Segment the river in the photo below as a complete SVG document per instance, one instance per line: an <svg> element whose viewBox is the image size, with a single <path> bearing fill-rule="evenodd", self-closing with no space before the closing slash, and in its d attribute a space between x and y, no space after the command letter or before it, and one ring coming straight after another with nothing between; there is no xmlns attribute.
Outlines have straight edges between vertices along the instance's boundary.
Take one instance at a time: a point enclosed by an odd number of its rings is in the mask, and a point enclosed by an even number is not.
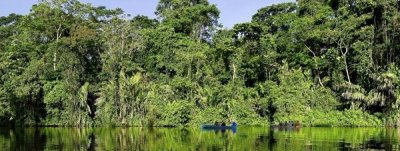
<svg viewBox="0 0 400 151"><path fill-rule="evenodd" d="M195 151L212 150L237 150L241 151L256 150L274 150L283 151L306 150L320 150L324 151L335 150L399 150L400 139L400 130L385 128L312 128L290 129L271 129L267 127L239 127L235 132L230 130L224 131L206 131L199 128L81 128L17 128L11 129L5 128L1 128L0 133L0 150L21 150L25 151L42 150L130 150L140 151L142 150L157 151L190 150Z"/></svg>

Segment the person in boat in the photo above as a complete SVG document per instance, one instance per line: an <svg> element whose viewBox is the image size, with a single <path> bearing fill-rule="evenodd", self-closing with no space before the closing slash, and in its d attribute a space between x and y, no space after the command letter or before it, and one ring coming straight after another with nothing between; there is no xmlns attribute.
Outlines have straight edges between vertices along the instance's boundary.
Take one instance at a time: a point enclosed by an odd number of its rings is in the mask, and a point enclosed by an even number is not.
<svg viewBox="0 0 400 151"><path fill-rule="evenodd" d="M298 121L296 121L294 125L296 128L300 128L301 127L301 123Z"/></svg>
<svg viewBox="0 0 400 151"><path fill-rule="evenodd" d="M231 119L230 120L229 118L228 123L232 123L231 124L230 126L234 127L238 126L236 125L238 124Z"/></svg>
<svg viewBox="0 0 400 151"><path fill-rule="evenodd" d="M294 126L294 122L293 121L289 121L289 127L293 127Z"/></svg>
<svg viewBox="0 0 400 151"><path fill-rule="evenodd" d="M223 122L222 121L221 126L226 126L226 124L227 123Z"/></svg>
<svg viewBox="0 0 400 151"><path fill-rule="evenodd" d="M232 125L230 125L236 127L237 125L237 123L236 122L232 122Z"/></svg>
<svg viewBox="0 0 400 151"><path fill-rule="evenodd" d="M220 122L216 121L214 122L214 126L227 126L225 120L224 122ZM229 123L231 123L231 126L237 126L237 123L235 122L231 122L229 119Z"/></svg>

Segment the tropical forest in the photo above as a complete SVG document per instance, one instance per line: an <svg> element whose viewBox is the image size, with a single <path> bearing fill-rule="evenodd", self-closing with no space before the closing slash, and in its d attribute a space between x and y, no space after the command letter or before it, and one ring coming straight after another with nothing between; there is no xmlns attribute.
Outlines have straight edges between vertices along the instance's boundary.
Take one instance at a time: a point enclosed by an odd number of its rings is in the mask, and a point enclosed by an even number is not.
<svg viewBox="0 0 400 151"><path fill-rule="evenodd" d="M12 14L0 17L0 126L72 126L76 127L109 126L189 127L217 121L236 121L239 125L264 126L287 121L298 121L305 126L365 127L400 126L400 0L300 0L268 6L261 6L250 22L239 23L228 29L219 22L220 10L207 0L160 0L154 10L157 18L127 15L122 9L110 9L74 0L38 0L29 13L24 15Z"/></svg>

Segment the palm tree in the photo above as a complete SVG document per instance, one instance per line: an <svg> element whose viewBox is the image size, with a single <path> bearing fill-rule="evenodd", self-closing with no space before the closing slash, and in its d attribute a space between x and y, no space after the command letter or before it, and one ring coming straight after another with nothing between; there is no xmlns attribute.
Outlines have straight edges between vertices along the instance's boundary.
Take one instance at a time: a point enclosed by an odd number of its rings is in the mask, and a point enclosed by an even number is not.
<svg viewBox="0 0 400 151"><path fill-rule="evenodd" d="M377 85L377 86L368 93L368 105L377 105L383 108L385 112L390 112L391 110L398 109L400 101L399 98L399 93L397 89L399 80L398 76L394 73L390 71L385 72L379 75L373 75L372 77Z"/></svg>
<svg viewBox="0 0 400 151"><path fill-rule="evenodd" d="M349 82L346 82L335 86L335 89L341 92L341 97L343 97L347 102L350 106L350 109L356 109L361 107L361 105L364 105L363 108L365 109L365 102L367 102L367 98L365 94L365 90L360 86Z"/></svg>

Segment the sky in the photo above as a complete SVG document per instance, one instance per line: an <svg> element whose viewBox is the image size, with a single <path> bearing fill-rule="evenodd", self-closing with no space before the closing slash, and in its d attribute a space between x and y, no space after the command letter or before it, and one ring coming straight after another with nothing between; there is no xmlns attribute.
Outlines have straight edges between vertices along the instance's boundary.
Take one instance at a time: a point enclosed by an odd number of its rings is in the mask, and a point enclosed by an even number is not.
<svg viewBox="0 0 400 151"><path fill-rule="evenodd" d="M209 0L209 3L216 4L220 11L221 12L219 22L223 24L227 28L231 28L234 24L246 22L251 21L251 17L257 12L257 10L263 7L274 4L286 2L292 2L295 0ZM157 4L158 0L80 0L81 2L85 2L93 4L95 6L105 6L108 8L122 8L126 14L130 14L133 16L139 15L143 15L155 18L154 12ZM0 0L0 16L6 16L11 13L21 14L25 14L29 13L30 9L33 4L37 3L37 0Z"/></svg>

